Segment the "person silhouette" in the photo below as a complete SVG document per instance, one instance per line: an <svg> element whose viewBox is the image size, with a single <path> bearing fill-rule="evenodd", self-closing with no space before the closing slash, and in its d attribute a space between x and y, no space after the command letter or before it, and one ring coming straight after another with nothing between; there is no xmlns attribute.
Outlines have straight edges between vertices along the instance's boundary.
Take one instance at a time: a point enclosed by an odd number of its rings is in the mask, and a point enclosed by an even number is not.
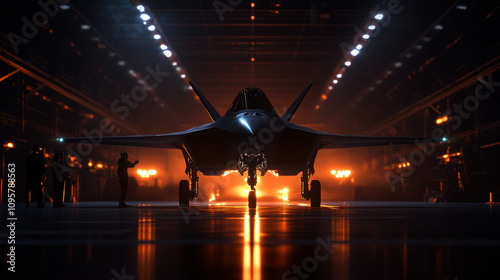
<svg viewBox="0 0 500 280"><path fill-rule="evenodd" d="M43 208L45 205L43 201L43 188L42 181L45 174L46 167L44 160L40 154L41 150L38 145L34 144L31 151L30 155L26 158L25 163L25 175L26 179L25 194L25 204L28 209L30 206L30 193L36 195L38 203L38 208Z"/></svg>
<svg viewBox="0 0 500 280"><path fill-rule="evenodd" d="M119 160L118 161L118 167L117 171L118 175L118 179L121 187L121 194L119 202L119 207L122 208L126 207L130 207L132 206L126 204L125 201L128 185L128 168L132 168L136 166L139 162L139 160L137 160L133 163L129 161L128 160L128 154L125 152L121 152L121 156Z"/></svg>

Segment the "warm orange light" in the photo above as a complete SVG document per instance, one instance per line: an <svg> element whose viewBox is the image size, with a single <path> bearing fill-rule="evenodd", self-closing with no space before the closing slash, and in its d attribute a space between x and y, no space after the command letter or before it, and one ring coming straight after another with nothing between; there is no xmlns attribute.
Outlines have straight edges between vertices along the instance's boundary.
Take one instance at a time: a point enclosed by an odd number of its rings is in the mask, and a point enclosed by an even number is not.
<svg viewBox="0 0 500 280"><path fill-rule="evenodd" d="M222 175L222 177L224 177L232 173L239 172L236 170L226 170Z"/></svg>
<svg viewBox="0 0 500 280"><path fill-rule="evenodd" d="M436 124L440 124L448 121L449 120L448 116L446 116L436 119Z"/></svg>
<svg viewBox="0 0 500 280"><path fill-rule="evenodd" d="M268 170L269 173L276 177L279 177L279 175L277 171L272 170Z"/></svg>
<svg viewBox="0 0 500 280"><path fill-rule="evenodd" d="M252 56L251 61L254 62L255 60L254 56L253 58Z"/></svg>
<svg viewBox="0 0 500 280"><path fill-rule="evenodd" d="M8 143L4 145L9 148L13 148L14 146L15 145L11 142Z"/></svg>
<svg viewBox="0 0 500 280"><path fill-rule="evenodd" d="M251 7L254 8L255 7L255 3L251 3Z"/></svg>
<svg viewBox="0 0 500 280"><path fill-rule="evenodd" d="M444 159L448 158L448 156L446 153L444 156L443 154L443 158L446 158Z"/></svg>
<svg viewBox="0 0 500 280"><path fill-rule="evenodd" d="M102 163L98 163L96 166L96 168L103 168L103 164Z"/></svg>
<svg viewBox="0 0 500 280"><path fill-rule="evenodd" d="M89 161L88 163L88 167L92 167L93 165L92 161Z"/></svg>
<svg viewBox="0 0 500 280"><path fill-rule="evenodd" d="M209 202L215 201L216 197L215 199L215 194L211 194L211 199L210 197Z"/></svg>
<svg viewBox="0 0 500 280"><path fill-rule="evenodd" d="M254 20L255 18L255 16L251 16L251 20Z"/></svg>
<svg viewBox="0 0 500 280"><path fill-rule="evenodd" d="M320 97L324 100L328 99L327 98L327 95L324 94Z"/></svg>
<svg viewBox="0 0 500 280"><path fill-rule="evenodd" d="M281 190L280 191L279 189L280 195L281 193L280 198L285 202L289 201L289 191L287 187L286 189L286 187Z"/></svg>
<svg viewBox="0 0 500 280"><path fill-rule="evenodd" d="M341 170L335 171L337 170L331 170L330 174L331 173L333 176L334 174L336 178L344 178L344 177L346 178L350 176L351 175L351 171L349 170Z"/></svg>
<svg viewBox="0 0 500 280"><path fill-rule="evenodd" d="M157 171L153 169L147 170L138 169L137 172L142 178L149 178L151 174L152 175L156 175L157 173Z"/></svg>
<svg viewBox="0 0 500 280"><path fill-rule="evenodd" d="M277 10L274 12L277 14L280 12Z"/></svg>

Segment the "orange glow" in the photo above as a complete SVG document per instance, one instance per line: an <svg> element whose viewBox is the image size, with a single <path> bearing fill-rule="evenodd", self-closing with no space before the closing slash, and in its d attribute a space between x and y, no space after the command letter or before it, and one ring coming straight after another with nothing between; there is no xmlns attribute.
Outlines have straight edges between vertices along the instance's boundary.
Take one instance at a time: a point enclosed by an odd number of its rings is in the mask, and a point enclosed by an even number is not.
<svg viewBox="0 0 500 280"><path fill-rule="evenodd" d="M277 14L280 12L277 10L274 12Z"/></svg>
<svg viewBox="0 0 500 280"><path fill-rule="evenodd" d="M255 60L254 56L253 58L252 56L251 61L254 62Z"/></svg>
<svg viewBox="0 0 500 280"><path fill-rule="evenodd" d="M88 167L92 167L93 165L92 161L89 161L88 163Z"/></svg>
<svg viewBox="0 0 500 280"><path fill-rule="evenodd" d="M251 7L254 8L255 7L255 3L251 3Z"/></svg>
<svg viewBox="0 0 500 280"><path fill-rule="evenodd" d="M157 278L154 276L155 266L156 246L154 242L153 242L156 238L155 221L150 216L149 212L146 216L144 212L143 217L139 217L138 222L138 234L137 238L139 243L137 247L138 279L152 279Z"/></svg>
<svg viewBox="0 0 500 280"><path fill-rule="evenodd" d="M350 176L351 175L351 171L349 170L341 170L335 171L337 170L331 170L330 174L331 173L333 176L334 174L336 178L346 178Z"/></svg>
<svg viewBox="0 0 500 280"><path fill-rule="evenodd" d="M445 158L445 159L449 157L446 153L444 156L443 154L443 158Z"/></svg>
<svg viewBox="0 0 500 280"><path fill-rule="evenodd" d="M436 119L436 124L440 124L448 121L449 120L448 116L446 116Z"/></svg>
<svg viewBox="0 0 500 280"><path fill-rule="evenodd" d="M279 175L277 171L272 170L268 170L269 173L276 177L279 177Z"/></svg>
<svg viewBox="0 0 500 280"><path fill-rule="evenodd" d="M327 95L324 94L320 97L324 100L328 99L327 98Z"/></svg>
<svg viewBox="0 0 500 280"><path fill-rule="evenodd" d="M215 195L216 194L211 194L211 199L210 197L209 202L212 202L216 200Z"/></svg>
<svg viewBox="0 0 500 280"><path fill-rule="evenodd" d="M147 170L138 169L137 172L142 178L149 178L151 174L152 175L156 175L157 173L157 171L153 169Z"/></svg>
<svg viewBox="0 0 500 280"><path fill-rule="evenodd" d="M222 177L224 177L232 173L238 172L238 170L226 170L222 175Z"/></svg>
<svg viewBox="0 0 500 280"><path fill-rule="evenodd" d="M286 187L281 190L279 190L280 194L281 194L280 197L284 202L288 202L289 200L289 192L288 187L287 189Z"/></svg>
<svg viewBox="0 0 500 280"><path fill-rule="evenodd" d="M103 164L102 163L98 163L96 166L96 168L103 168Z"/></svg>
<svg viewBox="0 0 500 280"><path fill-rule="evenodd" d="M255 16L251 16L251 20L254 20L255 18Z"/></svg>
<svg viewBox="0 0 500 280"><path fill-rule="evenodd" d="M15 145L11 142L6 143L8 144L4 144L4 147L11 148L15 147L13 146Z"/></svg>
<svg viewBox="0 0 500 280"><path fill-rule="evenodd" d="M244 219L244 241L243 272L242 279L247 280L261 280L261 261L260 238L260 224L258 212L252 213L247 212Z"/></svg>

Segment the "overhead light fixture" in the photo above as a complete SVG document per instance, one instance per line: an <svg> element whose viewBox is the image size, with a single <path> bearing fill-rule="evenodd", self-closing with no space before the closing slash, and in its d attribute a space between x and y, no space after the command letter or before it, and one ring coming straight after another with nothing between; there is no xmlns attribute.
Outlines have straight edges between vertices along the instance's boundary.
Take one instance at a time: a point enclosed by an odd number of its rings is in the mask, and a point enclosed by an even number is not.
<svg viewBox="0 0 500 280"><path fill-rule="evenodd" d="M360 44L359 43L356 47L357 50L361 50L362 49L362 45Z"/></svg>
<svg viewBox="0 0 500 280"><path fill-rule="evenodd" d="M383 19L384 15L380 13L377 14L373 17L378 20L379 20Z"/></svg>
<svg viewBox="0 0 500 280"><path fill-rule="evenodd" d="M402 66L402 63L400 62L395 62L394 65L397 69L398 68Z"/></svg>
<svg viewBox="0 0 500 280"><path fill-rule="evenodd" d="M155 25L150 25L148 28L149 31L154 31L156 29Z"/></svg>
<svg viewBox="0 0 500 280"><path fill-rule="evenodd" d="M151 17L147 14L141 14L140 16L142 20L146 21L150 19Z"/></svg>
<svg viewBox="0 0 500 280"><path fill-rule="evenodd" d="M125 62L121 60L119 62L118 60L118 65L122 66L125 65Z"/></svg>
<svg viewBox="0 0 500 280"><path fill-rule="evenodd" d="M368 28L369 30L373 30L377 27L374 25L369 25Z"/></svg>
<svg viewBox="0 0 500 280"><path fill-rule="evenodd" d="M357 56L359 54L359 50L355 49L354 49L350 52L352 56Z"/></svg>
<svg viewBox="0 0 500 280"><path fill-rule="evenodd" d="M467 10L467 6L463 5L458 5L457 4L456 9L461 10Z"/></svg>
<svg viewBox="0 0 500 280"><path fill-rule="evenodd" d="M89 30L90 28L90 26L86 24L84 24L80 26L82 30Z"/></svg>
<svg viewBox="0 0 500 280"><path fill-rule="evenodd" d="M182 78L184 79L186 76L185 74L182 74L181 77Z"/></svg>
<svg viewBox="0 0 500 280"><path fill-rule="evenodd" d="M170 50L165 50L163 53L166 57L170 58L172 56L172 52Z"/></svg>
<svg viewBox="0 0 500 280"><path fill-rule="evenodd" d="M165 44L161 44L160 47L162 50L167 50L168 48Z"/></svg>
<svg viewBox="0 0 500 280"><path fill-rule="evenodd" d="M139 5L135 8L138 8L136 9L140 11L138 12L142 12L141 13L145 11L145 9L143 5Z"/></svg>
<svg viewBox="0 0 500 280"><path fill-rule="evenodd" d="M161 39L161 35L157 34L156 34L152 37L155 37L153 38L157 40Z"/></svg>
<svg viewBox="0 0 500 280"><path fill-rule="evenodd" d="M365 39L365 40L370 38L371 37L367 34L365 34L361 37L364 39Z"/></svg>
<svg viewBox="0 0 500 280"><path fill-rule="evenodd" d="M438 24L439 25L435 25L434 28L436 30L442 30L443 28L443 26Z"/></svg>
<svg viewBox="0 0 500 280"><path fill-rule="evenodd" d="M172 65L173 66L177 66L177 62L173 62Z"/></svg>
<svg viewBox="0 0 500 280"><path fill-rule="evenodd" d="M333 86L329 86L328 89L331 90L333 89Z"/></svg>
<svg viewBox="0 0 500 280"><path fill-rule="evenodd" d="M334 79L336 80L333 80L333 83L336 84L338 83L338 80Z"/></svg>
<svg viewBox="0 0 500 280"><path fill-rule="evenodd" d="M176 71L181 71L181 67L176 67Z"/></svg>
<svg viewBox="0 0 500 280"><path fill-rule="evenodd" d="M351 62L349 61L347 61L343 64L346 66L350 66L351 64Z"/></svg>
<svg viewBox="0 0 500 280"><path fill-rule="evenodd" d="M335 76L340 79L342 77L342 73L341 75L340 73Z"/></svg>
<svg viewBox="0 0 500 280"><path fill-rule="evenodd" d="M69 10L70 8L70 6L66 4L62 4L61 6L60 4L60 9L63 10Z"/></svg>

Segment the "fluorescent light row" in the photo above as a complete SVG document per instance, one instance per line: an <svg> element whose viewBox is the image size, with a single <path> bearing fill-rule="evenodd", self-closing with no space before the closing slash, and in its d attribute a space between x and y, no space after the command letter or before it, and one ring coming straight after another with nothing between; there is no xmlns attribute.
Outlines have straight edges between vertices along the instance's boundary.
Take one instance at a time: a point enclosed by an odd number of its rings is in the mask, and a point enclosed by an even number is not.
<svg viewBox="0 0 500 280"><path fill-rule="evenodd" d="M173 51L168 48L166 37L161 35L161 30L154 25L155 19L151 12L148 13L147 8L142 4L136 6L137 10L141 13L139 16L143 22L143 23L152 34L153 38L158 41L160 49L165 56L172 61L172 66L174 66L177 71L182 79L186 79L187 75L186 71L179 66L179 62L175 61L176 59Z"/></svg>
<svg viewBox="0 0 500 280"><path fill-rule="evenodd" d="M335 85L339 83L339 79L342 79L343 74L346 70L346 68L351 66L355 57L360 54L362 48L364 43L370 38L370 32L376 29L376 27L374 24L370 24L365 32L361 37L364 40L358 41L358 42L353 49L349 51L351 57L349 58L343 63L345 67L341 67L339 73L336 74L336 79L333 79L332 82ZM333 90L333 86L329 84L327 93L322 95L321 101L326 101L329 91ZM385 16L381 13L377 13L374 17L375 20L382 20ZM315 106L317 110L321 107L318 105Z"/></svg>

